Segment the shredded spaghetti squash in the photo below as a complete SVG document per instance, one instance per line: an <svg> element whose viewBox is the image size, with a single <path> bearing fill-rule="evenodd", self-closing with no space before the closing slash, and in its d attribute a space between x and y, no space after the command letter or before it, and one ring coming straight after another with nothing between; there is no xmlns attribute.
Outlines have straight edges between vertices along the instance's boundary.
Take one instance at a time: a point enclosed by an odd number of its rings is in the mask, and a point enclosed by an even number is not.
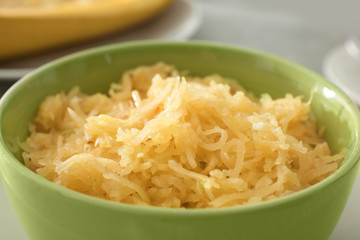
<svg viewBox="0 0 360 240"><path fill-rule="evenodd" d="M30 128L30 135L26 141L23 156L26 166L42 176L60 185L88 195L124 203L174 208L215 208L261 202L293 193L321 181L336 170L344 156L344 151L337 154L331 154L328 144L323 140L310 113L309 104L302 101L302 97L295 97L289 94L280 99L273 99L265 93L258 101L235 82L214 74L203 78L187 76L182 78L176 69L162 62L151 66L142 66L125 73L120 82L112 85L107 95L99 93L90 96L83 93L77 88L48 97L40 106L36 117Z"/></svg>

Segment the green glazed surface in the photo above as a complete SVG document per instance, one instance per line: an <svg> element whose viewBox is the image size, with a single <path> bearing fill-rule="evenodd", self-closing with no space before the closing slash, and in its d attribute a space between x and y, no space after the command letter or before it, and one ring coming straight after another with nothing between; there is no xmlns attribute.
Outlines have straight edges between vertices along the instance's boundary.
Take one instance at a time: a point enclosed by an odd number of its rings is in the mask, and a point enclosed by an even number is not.
<svg viewBox="0 0 360 240"><path fill-rule="evenodd" d="M358 109L344 93L318 75L300 66L280 58L251 50L205 43L191 42L136 42L134 43L112 45L77 53L47 64L26 76L12 87L2 99L0 105L0 173L15 211L30 238L36 240L46 240L145 239L167 240L172 239L204 240L221 239L267 239L320 240L329 238L342 212L360 166L359 133L360 133ZM115 203L83 195L64 188L50 182L27 169L22 163L19 144L25 140L28 134L28 127L36 112L39 104L46 96L68 90L76 85L87 93L106 92L111 82L117 81L124 71L140 65L155 63L161 61L174 65L181 70L188 70L191 75L204 75L216 73L238 80L246 88L256 94L269 93L274 97L280 97L287 93L302 95L306 101L312 96L311 106L320 126L325 127L325 136L334 152L347 147L346 158L338 171L325 180L307 189L289 196L259 204L221 209L207 209L191 210L133 206Z"/></svg>

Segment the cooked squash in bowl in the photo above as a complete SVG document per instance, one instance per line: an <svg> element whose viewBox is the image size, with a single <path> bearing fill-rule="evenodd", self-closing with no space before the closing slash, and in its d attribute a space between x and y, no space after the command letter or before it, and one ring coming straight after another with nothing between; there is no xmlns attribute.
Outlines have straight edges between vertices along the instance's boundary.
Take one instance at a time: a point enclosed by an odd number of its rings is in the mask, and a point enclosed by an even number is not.
<svg viewBox="0 0 360 240"><path fill-rule="evenodd" d="M24 228L31 239L48 240L148 239L165 240L171 239L212 240L225 238L232 240L244 239L325 240L329 238L340 217L360 166L360 124L358 108L341 90L315 73L287 60L252 50L221 45L193 42L170 42L152 41L110 45L70 55L42 66L19 81L5 94L0 103L0 175L15 211ZM323 135L333 153L340 153L345 147L346 153L338 169L329 176L319 182L292 194L262 202L237 206L226 206L214 209L192 209L131 205L102 199L74 191L46 179L25 166L23 156L24 148L23 144L30 135L29 124L34 121L40 105L47 97L63 92L68 92L75 86L79 86L84 94L92 95L98 93L105 95L112 83L116 83L126 71L141 65L150 65L162 61L175 66L181 72L187 70L190 76L204 77L216 73L226 78L236 79L243 87L258 97L263 93L269 93L273 99L282 97L287 93L304 96L305 101L310 100L311 114L316 117L318 127L324 129ZM185 173L176 163L167 159L168 166L173 174ZM253 123L250 128L261 129L262 124L255 118L250 118ZM94 138L98 132L103 137L102 129L89 126ZM59 168L60 171L76 172L84 169L78 168ZM127 135L119 131L119 140L125 139ZM162 90L150 96L163 95L167 92ZM213 136L213 141L222 139L218 134ZM116 174L106 174L111 178L119 179ZM200 109L209 109L209 104L203 104ZM197 106L203 102L203 98L195 101ZM113 120L105 117L100 122ZM104 141L98 140L99 144L108 144ZM77 119L76 115L70 110L71 115ZM99 122L90 120L89 124ZM41 107L45 113L47 108ZM201 133L210 129L202 129ZM196 93L193 97L201 96Z"/></svg>

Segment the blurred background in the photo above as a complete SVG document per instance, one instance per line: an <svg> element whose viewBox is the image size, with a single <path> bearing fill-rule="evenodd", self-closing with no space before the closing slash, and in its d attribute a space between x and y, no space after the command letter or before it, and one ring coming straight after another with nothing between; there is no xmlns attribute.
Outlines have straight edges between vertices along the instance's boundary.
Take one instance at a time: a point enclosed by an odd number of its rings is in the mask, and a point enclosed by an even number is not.
<svg viewBox="0 0 360 240"><path fill-rule="evenodd" d="M325 76L347 91L360 83L360 51L356 42L360 35L360 0L304 0L300 1L290 0L141 0L133 0L134 6L122 5L122 12L116 11L116 2L132 2L121 0L54 0L48 1L42 0L0 0L0 95L25 74L44 63L73 52L101 45L135 40L152 39L162 39L182 41L193 40L210 41L257 49L289 59L305 66ZM357 219L360 214L360 176L359 176L342 217L331 239L336 240L360 240L360 232ZM0 181L0 239L27 239L10 206ZM61 34L61 30L69 30L68 27L58 27L56 31L43 31L52 24L62 24L84 18L91 22L72 24L73 33ZM357 92L348 92L358 105ZM16 30L25 31L23 37L17 37ZM59 7L63 2L76 5ZM17 4L32 5L20 9ZM33 19L36 14L40 15L33 24ZM94 8L88 7L93 4L101 4ZM352 45L346 45L350 40L354 40ZM36 37L36 30L41 31L40 35ZM130 22L129 12L134 16ZM91 13L97 11L96 18ZM112 2L109 6L103 2ZM32 49L31 44L38 47ZM25 44L18 39L25 40ZM339 76L343 77L340 83Z"/></svg>

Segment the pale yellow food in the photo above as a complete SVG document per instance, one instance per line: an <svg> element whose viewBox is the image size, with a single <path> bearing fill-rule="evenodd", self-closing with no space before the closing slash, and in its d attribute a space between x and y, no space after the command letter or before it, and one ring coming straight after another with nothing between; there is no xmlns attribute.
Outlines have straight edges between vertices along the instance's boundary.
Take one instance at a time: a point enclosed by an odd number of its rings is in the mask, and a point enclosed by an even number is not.
<svg viewBox="0 0 360 240"><path fill-rule="evenodd" d="M208 76L202 79L191 77L181 77L173 67L161 63L151 66L143 66L127 72L123 75L121 83L112 84L108 94L85 95L76 87L68 93L61 93L47 98L41 105L25 145L24 159L26 166L48 179L63 186L89 195L125 203L176 208L214 208L260 202L296 192L320 181L337 170L345 152L331 155L328 145L319 135L314 120L309 114L310 108L308 103L304 103L301 98L287 95L283 98L274 100L268 95L264 95L257 101L236 84L217 75Z"/></svg>
<svg viewBox="0 0 360 240"><path fill-rule="evenodd" d="M154 17L166 9L174 0L0 0L0 60L23 56L46 50L79 42L86 41L115 32L118 35L120 31L133 27Z"/></svg>
<svg viewBox="0 0 360 240"><path fill-rule="evenodd" d="M41 6L42 7L55 7L62 4L72 3L77 4L88 4L92 2L99 1L104 1L102 0L0 0L0 8L14 8L33 7L37 7Z"/></svg>

